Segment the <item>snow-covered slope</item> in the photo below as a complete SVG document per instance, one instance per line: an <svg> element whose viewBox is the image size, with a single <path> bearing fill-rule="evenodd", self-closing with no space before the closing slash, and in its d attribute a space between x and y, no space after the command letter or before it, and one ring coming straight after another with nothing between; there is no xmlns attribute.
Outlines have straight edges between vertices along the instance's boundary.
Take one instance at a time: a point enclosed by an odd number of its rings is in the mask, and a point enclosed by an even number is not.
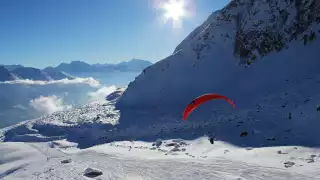
<svg viewBox="0 0 320 180"><path fill-rule="evenodd" d="M319 97L320 93L319 88L320 62L317 56L320 45L319 37L319 2L307 1L266 1L262 0L252 1L233 1L223 9L212 14L205 23L189 35L177 48L174 54L148 68L131 83L116 105L121 112L119 123L125 126L137 125L142 126L167 122L181 122L181 114L187 104L194 98L206 93L219 93L227 96L235 101L237 109L235 110L225 102L216 101L210 102L200 107L189 117L188 122L205 122L214 123L221 121L214 130L220 138L237 145L245 143L258 147L262 141L266 144L288 144L319 145L320 143L315 137L319 135L317 129L319 123L320 113L316 110L320 102ZM253 132L255 128L263 132L263 136L253 134L252 139L241 140L237 138L241 131ZM292 129L297 132L306 134L289 140L283 140L285 129ZM265 136L276 136L279 135L278 140L274 142L264 142ZM242 128L234 127L229 123L241 120L244 124ZM138 117L133 120L128 117Z"/></svg>

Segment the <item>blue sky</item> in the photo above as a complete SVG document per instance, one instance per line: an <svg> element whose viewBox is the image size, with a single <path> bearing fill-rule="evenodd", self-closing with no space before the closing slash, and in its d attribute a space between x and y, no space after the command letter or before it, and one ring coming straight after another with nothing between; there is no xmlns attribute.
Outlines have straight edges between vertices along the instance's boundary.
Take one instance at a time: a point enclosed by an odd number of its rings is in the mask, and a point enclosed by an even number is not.
<svg viewBox="0 0 320 180"><path fill-rule="evenodd" d="M183 19L183 29L174 29L171 23L163 24L158 21L164 12L154 9L150 0L0 0L0 64L21 64L41 68L48 66L55 66L62 62L69 62L75 60L79 60L91 63L115 63L136 58L148 60L155 62L170 55L178 44L195 28L199 25L214 11L223 7L230 0L195 0L196 4L196 13L193 17Z"/></svg>

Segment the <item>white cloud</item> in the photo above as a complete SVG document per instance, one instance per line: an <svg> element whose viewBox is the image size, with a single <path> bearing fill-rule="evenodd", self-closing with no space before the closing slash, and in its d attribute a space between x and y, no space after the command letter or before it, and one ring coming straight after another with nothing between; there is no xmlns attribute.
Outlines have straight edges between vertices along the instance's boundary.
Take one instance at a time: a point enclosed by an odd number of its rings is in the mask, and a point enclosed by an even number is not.
<svg viewBox="0 0 320 180"><path fill-rule="evenodd" d="M0 82L0 84L19 84L36 85L40 85L57 84L87 84L93 87L97 87L100 86L100 82L91 77L88 78L83 78L67 79L57 80L45 81L35 80L23 79L19 79L11 81Z"/></svg>
<svg viewBox="0 0 320 180"><path fill-rule="evenodd" d="M89 101L98 101L103 102L105 101L105 97L115 91L116 91L117 87L113 85L114 86L106 86L99 89L97 91L88 93L89 99Z"/></svg>
<svg viewBox="0 0 320 180"><path fill-rule="evenodd" d="M69 105L65 105L62 98L58 98L58 97L54 95L52 96L41 96L38 98L31 100L30 99L29 105L31 106L37 111L41 113L48 114L50 114L57 111L61 111L66 109L70 109L72 106Z"/></svg>

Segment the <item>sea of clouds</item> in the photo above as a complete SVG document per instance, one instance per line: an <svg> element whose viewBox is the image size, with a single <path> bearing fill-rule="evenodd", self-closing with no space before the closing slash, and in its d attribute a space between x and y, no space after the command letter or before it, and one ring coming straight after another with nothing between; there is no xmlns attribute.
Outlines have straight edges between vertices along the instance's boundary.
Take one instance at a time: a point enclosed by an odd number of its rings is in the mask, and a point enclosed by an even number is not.
<svg viewBox="0 0 320 180"><path fill-rule="evenodd" d="M21 79L10 81L0 82L0 84L17 84L34 85L41 85L58 84L86 84L92 86L92 87L96 87L100 86L100 82L91 77L88 78L84 78L66 79L57 80L47 81L33 80L25 79L19 80Z"/></svg>
<svg viewBox="0 0 320 180"><path fill-rule="evenodd" d="M2 82L0 82L0 120L1 118L0 128L25 120L39 117L39 116L69 109L77 105L88 103L93 101L106 102L105 97L117 89L116 85L103 85L97 80L91 77L87 78L81 78L46 81L22 80L17 80Z"/></svg>

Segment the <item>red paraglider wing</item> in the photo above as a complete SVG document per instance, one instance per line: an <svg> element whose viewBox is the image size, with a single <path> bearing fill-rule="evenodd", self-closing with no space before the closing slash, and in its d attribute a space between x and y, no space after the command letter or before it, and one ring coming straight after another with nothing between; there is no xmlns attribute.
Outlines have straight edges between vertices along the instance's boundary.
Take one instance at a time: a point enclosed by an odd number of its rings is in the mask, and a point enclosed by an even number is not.
<svg viewBox="0 0 320 180"><path fill-rule="evenodd" d="M195 99L190 103L188 105L185 109L183 113L183 120L186 120L189 114L196 108L202 104L210 100L219 99L223 99L227 101L229 103L235 108L235 105L232 100L231 100L225 96L224 96L217 94L205 94Z"/></svg>

